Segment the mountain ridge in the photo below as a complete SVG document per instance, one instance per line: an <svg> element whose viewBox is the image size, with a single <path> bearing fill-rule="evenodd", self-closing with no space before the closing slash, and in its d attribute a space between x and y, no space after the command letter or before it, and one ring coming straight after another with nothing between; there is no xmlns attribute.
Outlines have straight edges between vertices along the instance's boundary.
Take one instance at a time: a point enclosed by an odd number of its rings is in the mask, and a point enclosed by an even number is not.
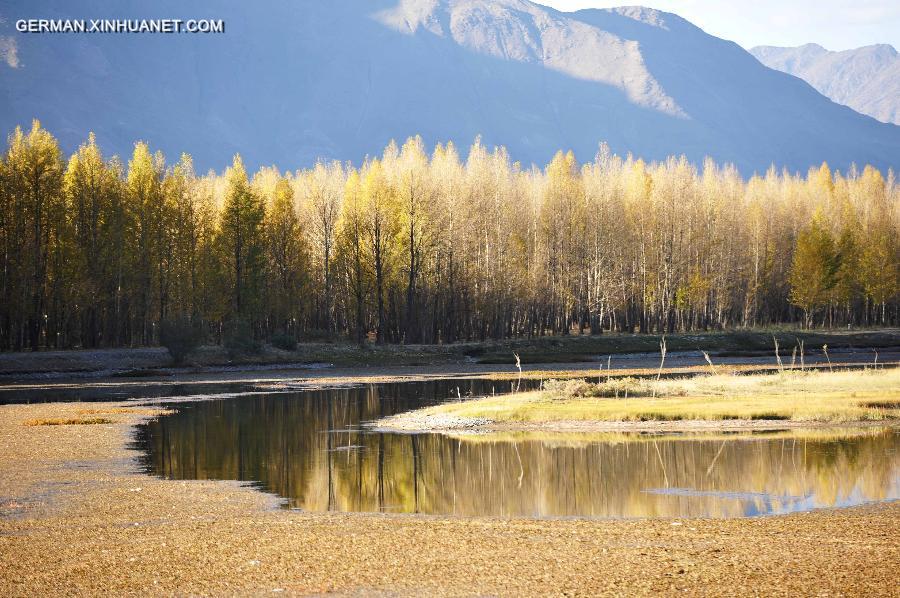
<svg viewBox="0 0 900 598"><path fill-rule="evenodd" d="M466 148L479 134L486 145L506 145L513 160L544 165L558 149L573 149L580 160L590 160L604 141L616 152L654 160L683 154L698 165L706 155L721 163L733 163L747 176L774 166L800 172L825 161L844 171L853 163L900 169L900 127L884 124L837 105L794 77L768 69L736 44L709 35L677 15L640 7L561 12L522 0L344 0L332 3L272 2L261 17L259 11L234 0L221 2L214 17L227 21L225 35L28 36L9 31L14 20L40 13L54 18L91 16L197 18L197 4L160 0L150 8L134 0L89 0L76 7L63 0L13 1L1 11L0 35L14 38L19 67L0 66L0 126L7 131L37 116L70 152L93 130L106 151L128 156L132 142L142 138L172 157L191 152L199 169L224 167L238 151L250 167L273 163L282 168L306 167L319 158L357 161L380 152L389 141L420 133L427 144L449 141Z"/></svg>
<svg viewBox="0 0 900 598"><path fill-rule="evenodd" d="M844 51L830 51L817 44L805 44L797 47L757 46L749 51L768 67L799 77L806 81L819 91L836 102L850 107L859 112L873 117L880 121L900 125L900 56L895 48L888 44L875 44Z"/></svg>

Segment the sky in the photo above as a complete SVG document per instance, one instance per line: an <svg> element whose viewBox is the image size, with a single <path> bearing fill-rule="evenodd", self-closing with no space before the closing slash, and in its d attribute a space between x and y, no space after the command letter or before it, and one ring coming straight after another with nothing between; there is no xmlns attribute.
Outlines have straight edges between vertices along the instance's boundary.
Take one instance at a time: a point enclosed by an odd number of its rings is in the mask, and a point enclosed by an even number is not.
<svg viewBox="0 0 900 598"><path fill-rule="evenodd" d="M830 50L844 50L877 43L889 43L900 51L900 0L622 0L610 2L603 0L534 0L539 3L565 11L594 8L639 4L678 14L713 35L734 41L748 49L757 45L795 46L807 43L817 43Z"/></svg>

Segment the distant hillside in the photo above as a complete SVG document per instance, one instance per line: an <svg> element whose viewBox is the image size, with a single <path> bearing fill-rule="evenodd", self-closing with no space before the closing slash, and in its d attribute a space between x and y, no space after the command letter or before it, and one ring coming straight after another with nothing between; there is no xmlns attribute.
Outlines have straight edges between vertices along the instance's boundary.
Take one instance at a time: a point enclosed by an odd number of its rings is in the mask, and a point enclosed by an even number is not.
<svg viewBox="0 0 900 598"><path fill-rule="evenodd" d="M286 169L308 165L320 157L356 161L381 150L388 141L419 133L427 143L450 140L465 149L479 133L487 145L506 145L515 160L545 164L558 148L572 148L581 161L591 160L603 140L615 151L655 160L682 153L698 163L706 156L736 164L744 174L766 170L772 164L802 171L825 160L844 171L851 162L900 169L900 127L884 124L835 104L798 79L765 67L738 45L713 37L676 15L638 7L563 13L523 0L280 0L261 4L235 0L200 5L179 0L83 0L11 0L0 6L0 36L4 37L0 77L0 128L7 131L38 116L70 151L93 130L102 146L127 155L134 139L144 139L173 158L183 151L192 153L198 168L221 168L239 151L250 167L273 163ZM12 29L16 18L209 17L227 21L224 35L20 34Z"/></svg>
<svg viewBox="0 0 900 598"><path fill-rule="evenodd" d="M809 44L795 48L764 46L754 47L750 52L767 66L802 78L831 99L884 122L900 124L900 55L892 46L884 44L868 46L840 52L829 51L816 44Z"/></svg>

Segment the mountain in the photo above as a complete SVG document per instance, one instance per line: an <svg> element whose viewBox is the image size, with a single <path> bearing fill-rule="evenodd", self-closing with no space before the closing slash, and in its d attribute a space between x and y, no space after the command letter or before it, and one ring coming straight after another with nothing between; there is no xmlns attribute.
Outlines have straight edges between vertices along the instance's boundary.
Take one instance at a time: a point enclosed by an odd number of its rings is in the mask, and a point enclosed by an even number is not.
<svg viewBox="0 0 900 598"><path fill-rule="evenodd" d="M767 66L796 76L806 81L824 95L861 113L869 115L883 122L900 124L900 56L895 48L885 44L873 45L840 52L829 51L815 43L796 47L757 46L749 51Z"/></svg>
<svg viewBox="0 0 900 598"><path fill-rule="evenodd" d="M226 0L212 4L192 0L82 0L11 0L0 7L5 62L0 63L0 126L6 131L37 116L71 151L93 130L105 150L127 156L134 140L143 139L173 159L183 150L192 154L198 169L221 168L239 151L250 168L270 163L285 168L305 167L319 158L361 161L391 141L419 133L427 144L451 140L464 151L479 134L486 145L505 145L515 161L544 164L558 148L571 148L582 161L591 160L602 140L620 155L629 152L652 161L679 153L698 163L706 156L736 165L746 176L773 165L802 171L825 160L844 171L850 163L900 168L900 127L879 122L830 101L801 80L766 67L736 44L713 37L676 15L638 7L564 13L522 0L274 0L260 3ZM24 34L13 29L17 18L208 18L225 20L225 34Z"/></svg>

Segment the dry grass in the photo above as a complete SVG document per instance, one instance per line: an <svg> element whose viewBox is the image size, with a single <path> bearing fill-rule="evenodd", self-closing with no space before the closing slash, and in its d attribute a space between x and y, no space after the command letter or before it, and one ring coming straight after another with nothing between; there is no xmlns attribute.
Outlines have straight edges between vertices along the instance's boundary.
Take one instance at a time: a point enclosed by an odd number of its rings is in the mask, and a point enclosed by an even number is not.
<svg viewBox="0 0 900 598"><path fill-rule="evenodd" d="M23 425L30 426L55 426L78 425L110 424L115 423L113 419L98 417L93 418L38 418L25 421Z"/></svg>
<svg viewBox="0 0 900 598"><path fill-rule="evenodd" d="M521 379L549 381L556 380L594 378L655 377L658 371L659 357L652 357L645 360L633 360L642 362L640 366L612 369L583 367L578 369L527 369L520 375L516 372L493 372L479 376L487 379L501 381L515 381ZM722 376L776 373L787 369L776 364L753 363L737 364L733 363L713 364L717 374ZM709 375L711 365L704 363L688 365L667 365L662 372L662 376L692 376ZM814 357L808 355L805 372L829 369L826 363L810 363ZM851 365L855 368L865 369L866 364L859 362L847 362L840 365L844 367ZM799 363L793 370L788 363L787 371L801 373ZM656 361L656 365L652 365L651 361Z"/></svg>
<svg viewBox="0 0 900 598"><path fill-rule="evenodd" d="M119 408L112 408L100 409L96 408L80 409L75 412L79 415L99 415L126 414L142 416L149 416L154 417L167 414L171 412L170 410L154 408L117 407Z"/></svg>
<svg viewBox="0 0 900 598"><path fill-rule="evenodd" d="M118 423L118 421L104 416L113 415L129 415L143 417L156 417L168 414L172 410L152 407L106 407L104 408L84 408L78 409L73 413L78 417L50 417L29 419L23 423L27 426L55 426L107 424Z"/></svg>
<svg viewBox="0 0 900 598"><path fill-rule="evenodd" d="M900 419L900 369L883 370L822 372L785 372L773 375L712 375L670 380L620 379L595 385L576 381L549 384L544 390L442 405L427 409L426 413L468 418L485 418L498 422L540 422L588 420L605 421L760 420L781 420L831 422Z"/></svg>

